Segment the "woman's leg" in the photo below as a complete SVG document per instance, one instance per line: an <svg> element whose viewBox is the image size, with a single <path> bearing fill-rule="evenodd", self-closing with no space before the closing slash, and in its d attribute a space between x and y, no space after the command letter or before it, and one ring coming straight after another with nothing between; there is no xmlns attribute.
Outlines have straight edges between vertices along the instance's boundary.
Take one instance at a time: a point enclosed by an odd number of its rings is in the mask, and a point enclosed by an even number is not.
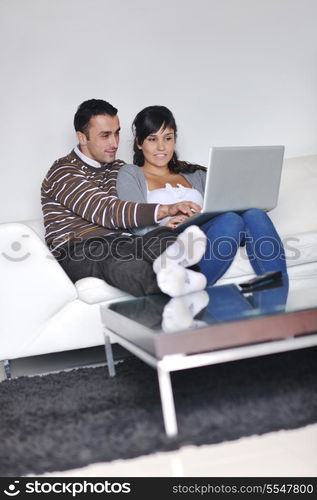
<svg viewBox="0 0 317 500"><path fill-rule="evenodd" d="M206 276L208 285L212 285L224 274L231 264L239 247L241 240L245 235L245 228L243 219L238 214L231 212L226 212L212 219L200 227L207 237L207 244L204 256L199 263L200 271Z"/></svg>
<svg viewBox="0 0 317 500"><path fill-rule="evenodd" d="M244 221L246 234L245 243L250 262L257 275L270 271L279 270L286 275L287 271L284 248L281 240L272 222L268 216L263 210L257 209L251 209L244 212L241 216Z"/></svg>

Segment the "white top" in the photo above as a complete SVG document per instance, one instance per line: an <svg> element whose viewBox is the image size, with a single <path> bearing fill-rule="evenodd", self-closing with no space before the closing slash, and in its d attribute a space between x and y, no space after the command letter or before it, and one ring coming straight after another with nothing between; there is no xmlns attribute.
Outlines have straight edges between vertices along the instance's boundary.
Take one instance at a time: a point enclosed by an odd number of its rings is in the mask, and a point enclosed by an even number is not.
<svg viewBox="0 0 317 500"><path fill-rule="evenodd" d="M177 184L177 187L172 187L170 183L166 183L165 187L149 191L147 188L147 199L148 203L172 204L183 201L191 201L197 203L201 208L203 204L203 198L201 194L197 189L191 188L186 187L180 184ZM159 225L163 225L169 220L169 216L159 221Z"/></svg>

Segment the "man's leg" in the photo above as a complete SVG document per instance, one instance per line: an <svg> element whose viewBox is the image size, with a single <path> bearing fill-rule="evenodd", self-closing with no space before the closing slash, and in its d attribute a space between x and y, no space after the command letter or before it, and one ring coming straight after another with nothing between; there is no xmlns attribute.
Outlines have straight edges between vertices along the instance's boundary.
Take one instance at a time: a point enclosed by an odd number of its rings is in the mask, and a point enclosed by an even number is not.
<svg viewBox="0 0 317 500"><path fill-rule="evenodd" d="M120 289L135 296L142 296L151 294L160 293L155 274L152 268L152 264L146 261L142 257L142 253L137 254L136 244L140 244L135 236L111 236L103 238L93 238L71 244L67 249L63 247L59 263L74 283L80 279L87 277L96 277L104 280L110 285Z"/></svg>
<svg viewBox="0 0 317 500"><path fill-rule="evenodd" d="M143 236L144 259L153 264L154 271L157 275L161 269L177 265L178 264L183 267L199 270L197 264L206 250L206 236L197 226L192 225L180 233L172 229L163 226L152 231Z"/></svg>
<svg viewBox="0 0 317 500"><path fill-rule="evenodd" d="M148 250L148 244L150 241L154 248L151 256L147 250L145 257L149 262L153 262L153 269L156 274L157 282L161 291L173 297L178 297L182 295L204 289L207 283L205 276L201 273L187 268L191 268L201 260L206 248L206 235L196 226L194 225L189 227L179 234L174 242L170 244L170 233L165 232L169 228L161 228L159 233L153 232L148 234L144 241L144 249ZM176 232L172 230L174 238ZM169 243L166 245L167 240Z"/></svg>
<svg viewBox="0 0 317 500"><path fill-rule="evenodd" d="M199 261L204 252L206 239L204 235L198 228L193 226L179 235L174 230L164 227L160 227L148 233L142 237L133 237L121 242L117 239L113 240L110 251L111 257L114 261L110 267L108 265L106 281L122 289L122 282L124 281L124 289L137 296L142 296L162 292L174 297L203 289L206 285L206 279L202 274L186 268Z"/></svg>
<svg viewBox="0 0 317 500"><path fill-rule="evenodd" d="M136 296L143 296L158 293L162 291L172 296L179 295L204 288L206 279L199 273L186 269L179 264L184 261L184 253L179 253L180 247L183 251L183 234L179 236L176 232L169 228L158 228L144 236L111 236L104 238L92 238L82 242L75 242L68 249L63 259L59 259L61 265L74 282L82 278L91 276L103 279L109 284ZM153 270L153 264L169 247L173 248L174 243L178 251L178 255L173 252L167 259L169 267L157 275ZM200 260L204 247L200 244L200 250L194 259L188 255L189 247L185 245L185 254L187 264ZM180 241L181 245L175 244L176 239ZM191 235L192 231L188 231L185 236Z"/></svg>

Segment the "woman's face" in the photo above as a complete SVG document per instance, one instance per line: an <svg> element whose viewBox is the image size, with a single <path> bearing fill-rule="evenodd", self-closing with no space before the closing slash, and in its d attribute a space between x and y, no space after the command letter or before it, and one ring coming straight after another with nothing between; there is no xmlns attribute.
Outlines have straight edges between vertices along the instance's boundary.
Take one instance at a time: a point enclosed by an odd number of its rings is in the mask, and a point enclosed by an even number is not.
<svg viewBox="0 0 317 500"><path fill-rule="evenodd" d="M160 130L147 136L144 141L142 145L138 145L139 149L143 150L144 160L145 158L144 166L164 167L168 164L172 157L174 152L175 143L175 139L174 130L168 127L164 128L164 130L162 125Z"/></svg>

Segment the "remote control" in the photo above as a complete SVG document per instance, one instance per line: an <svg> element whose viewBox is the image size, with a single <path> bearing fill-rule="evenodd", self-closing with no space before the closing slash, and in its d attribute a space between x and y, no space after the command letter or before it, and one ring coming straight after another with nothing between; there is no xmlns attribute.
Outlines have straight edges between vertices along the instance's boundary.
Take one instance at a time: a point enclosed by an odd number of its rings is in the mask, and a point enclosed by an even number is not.
<svg viewBox="0 0 317 500"><path fill-rule="evenodd" d="M263 286L270 283L275 282L281 279L282 277L282 272L280 271L271 271L261 275L260 275L256 277L245 282L239 284L239 285L243 290L247 290L253 288L255 288L260 285Z"/></svg>

